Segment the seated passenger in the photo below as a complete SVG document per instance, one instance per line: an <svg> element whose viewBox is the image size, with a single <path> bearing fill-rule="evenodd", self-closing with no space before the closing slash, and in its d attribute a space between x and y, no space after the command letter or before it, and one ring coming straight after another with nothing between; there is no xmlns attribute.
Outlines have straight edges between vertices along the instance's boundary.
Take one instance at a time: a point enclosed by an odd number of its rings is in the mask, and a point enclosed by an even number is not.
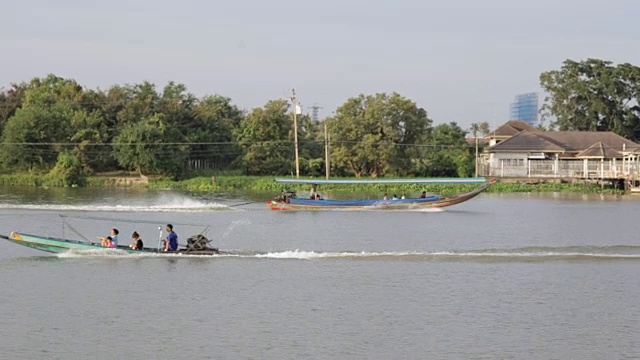
<svg viewBox="0 0 640 360"><path fill-rule="evenodd" d="M101 241L101 246L106 246L106 242L107 238L110 238L111 240L115 245L114 247L117 247L118 243L118 236L119 232L117 229L113 228L112 230L111 228L110 236L106 237L99 237L98 239L102 240Z"/></svg>
<svg viewBox="0 0 640 360"><path fill-rule="evenodd" d="M426 198L426 193L427 192L423 191L420 197L421 198Z"/></svg>
<svg viewBox="0 0 640 360"><path fill-rule="evenodd" d="M130 246L131 249L138 250L142 250L143 248L143 243L139 236L139 235L135 230L132 235L132 239L133 241Z"/></svg>
<svg viewBox="0 0 640 360"><path fill-rule="evenodd" d="M112 238L113 237L109 236L105 239L105 247L111 248L115 248L116 246L114 242L113 243Z"/></svg>
<svg viewBox="0 0 640 360"><path fill-rule="evenodd" d="M173 231L173 225L169 224L168 223L165 229L168 234L167 235L166 239L163 240L164 247L163 251L177 251L178 249L178 238L177 234Z"/></svg>

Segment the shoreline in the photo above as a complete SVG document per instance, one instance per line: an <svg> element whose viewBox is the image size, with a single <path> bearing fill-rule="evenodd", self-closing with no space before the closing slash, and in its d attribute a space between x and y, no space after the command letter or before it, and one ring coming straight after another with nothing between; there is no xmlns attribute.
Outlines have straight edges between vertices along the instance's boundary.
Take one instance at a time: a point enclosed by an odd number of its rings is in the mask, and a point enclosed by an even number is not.
<svg viewBox="0 0 640 360"><path fill-rule="evenodd" d="M277 193L286 188L301 192L309 190L309 185L287 185L274 183L275 176L244 176L240 175L196 176L181 180L172 180L164 178L151 178L143 176L113 176L100 174L92 176L85 177L83 185L75 185L71 187L91 187L106 188L121 187L159 189L169 189L195 191L270 191ZM559 182L554 179L530 179L518 181L511 179L498 179L498 181L485 192L492 193L547 192L594 193L607 193L624 194L622 190L602 186L595 183L574 182L574 183ZM452 194L469 191L479 186L474 184L359 184L355 185L322 185L320 189L325 190L345 192L419 192L424 191L443 194ZM45 176L34 174L15 174L11 175L1 174L0 179L0 186L64 187L69 187L49 181Z"/></svg>

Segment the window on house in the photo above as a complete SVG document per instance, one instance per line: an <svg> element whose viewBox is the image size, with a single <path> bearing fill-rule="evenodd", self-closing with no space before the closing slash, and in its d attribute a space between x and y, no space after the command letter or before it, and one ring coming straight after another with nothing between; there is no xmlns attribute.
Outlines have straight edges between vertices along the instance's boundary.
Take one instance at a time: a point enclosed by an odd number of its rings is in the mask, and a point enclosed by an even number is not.
<svg viewBox="0 0 640 360"><path fill-rule="evenodd" d="M522 159L503 159L503 165L506 166L516 167L521 166L519 167L524 166L524 160Z"/></svg>

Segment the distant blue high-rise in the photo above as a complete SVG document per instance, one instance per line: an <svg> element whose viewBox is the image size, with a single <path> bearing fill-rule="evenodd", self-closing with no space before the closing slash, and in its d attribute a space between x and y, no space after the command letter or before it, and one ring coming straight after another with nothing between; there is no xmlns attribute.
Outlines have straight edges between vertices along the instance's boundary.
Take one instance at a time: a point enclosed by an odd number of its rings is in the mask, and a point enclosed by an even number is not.
<svg viewBox="0 0 640 360"><path fill-rule="evenodd" d="M534 92L530 93L521 94L516 96L514 102L510 104L510 120L522 120L534 127L538 125L538 94Z"/></svg>

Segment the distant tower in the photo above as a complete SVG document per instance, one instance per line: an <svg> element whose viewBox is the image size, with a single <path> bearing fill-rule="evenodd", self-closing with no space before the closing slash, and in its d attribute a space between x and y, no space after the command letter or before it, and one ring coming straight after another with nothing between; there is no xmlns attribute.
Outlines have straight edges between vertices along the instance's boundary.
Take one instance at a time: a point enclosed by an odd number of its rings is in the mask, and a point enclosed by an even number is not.
<svg viewBox="0 0 640 360"><path fill-rule="evenodd" d="M316 122L320 120L319 119L318 113L319 109L321 109L323 108L317 105L314 105L310 108L312 109L312 113L311 116L312 120Z"/></svg>
<svg viewBox="0 0 640 360"><path fill-rule="evenodd" d="M534 127L538 125L538 93L533 92L531 93L520 94L515 97L514 101L510 105L510 120L522 120Z"/></svg>

